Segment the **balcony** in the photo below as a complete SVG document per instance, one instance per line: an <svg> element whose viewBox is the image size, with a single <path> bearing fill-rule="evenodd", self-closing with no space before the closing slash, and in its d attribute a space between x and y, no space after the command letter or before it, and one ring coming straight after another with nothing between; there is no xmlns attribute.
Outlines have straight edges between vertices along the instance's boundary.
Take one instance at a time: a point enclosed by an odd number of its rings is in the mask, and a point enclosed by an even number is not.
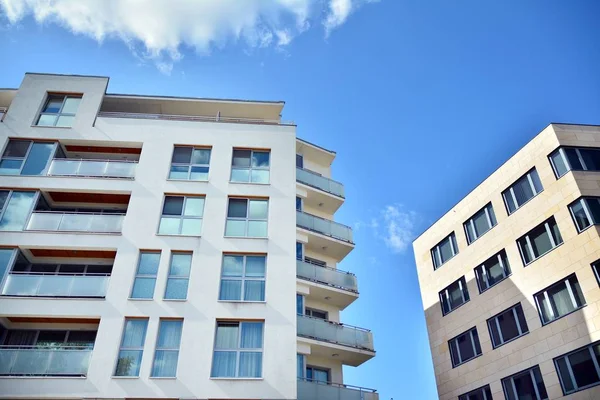
<svg viewBox="0 0 600 400"><path fill-rule="evenodd" d="M214 115L183 115L179 114L151 113L119 112L100 111L97 117L112 118L143 119L150 120L192 121L193 122L212 122L250 124L277 125L294 125L294 123L289 121L283 121L276 119L253 118L235 117L223 116L218 113Z"/></svg>
<svg viewBox="0 0 600 400"><path fill-rule="evenodd" d="M333 195L344 199L344 188L343 184L328 178L322 176L316 173L309 170L300 168L296 168L296 177L297 181L308 186L316 188Z"/></svg>
<svg viewBox="0 0 600 400"><path fill-rule="evenodd" d="M375 390L347 385L314 381L306 379L299 379L297 384L298 390L297 400L312 400L316 399L323 400L379 400L379 395Z"/></svg>
<svg viewBox="0 0 600 400"><path fill-rule="evenodd" d="M8 274L1 293L4 296L45 297L104 298L107 290L109 279L109 274L80 275L58 274L29 274L12 272Z"/></svg>
<svg viewBox="0 0 600 400"><path fill-rule="evenodd" d="M70 159L52 159L46 175L53 176L64 176L85 177L134 179L137 165L137 161L98 160Z"/></svg>
<svg viewBox="0 0 600 400"><path fill-rule="evenodd" d="M341 308L342 310L358 298L358 293L357 280L355 275L351 273L319 265L306 261L297 260L297 278L315 283L310 286L310 296L334 305Z"/></svg>
<svg viewBox="0 0 600 400"><path fill-rule="evenodd" d="M125 214L103 214L79 212L41 211L36 211L32 213L26 228L27 231L44 231L67 232L111 233L121 233L122 224Z"/></svg>
<svg viewBox="0 0 600 400"><path fill-rule="evenodd" d="M311 344L312 355L327 357L337 354L340 360L348 365L357 366L371 358L374 357L375 353L372 334L369 330L302 315L297 315L297 336L307 339L307 343Z"/></svg>
<svg viewBox="0 0 600 400"><path fill-rule="evenodd" d="M86 376L90 359L92 352L91 348L84 346L63 346L55 348L50 348L39 346L11 346L4 345L0 347L0 376Z"/></svg>
<svg viewBox="0 0 600 400"><path fill-rule="evenodd" d="M305 195L302 194L305 206L320 210L325 213L331 215L335 213L344 202L344 188L342 184L332 180L312 171L298 167L296 169L296 179L299 189L305 191Z"/></svg>
<svg viewBox="0 0 600 400"><path fill-rule="evenodd" d="M321 253L326 249L326 254L337 259L339 261L345 257L354 247L352 232L350 227L322 218L301 211L297 211L297 227L302 229L308 231L308 243L306 243L307 248Z"/></svg>

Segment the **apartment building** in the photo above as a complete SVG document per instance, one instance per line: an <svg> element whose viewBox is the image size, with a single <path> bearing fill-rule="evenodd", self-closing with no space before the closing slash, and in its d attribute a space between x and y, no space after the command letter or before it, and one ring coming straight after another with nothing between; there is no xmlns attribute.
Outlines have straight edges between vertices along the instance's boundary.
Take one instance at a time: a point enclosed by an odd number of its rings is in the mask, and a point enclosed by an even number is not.
<svg viewBox="0 0 600 400"><path fill-rule="evenodd" d="M437 384L440 399L483 400L600 399L600 394L600 131L600 127L552 123L429 228L413 243Z"/></svg>
<svg viewBox="0 0 600 400"><path fill-rule="evenodd" d="M344 384L342 365L358 366L375 356L372 332L340 323L340 312L358 298L357 276L336 268L354 246L351 229L332 220L344 200L344 186L330 178L335 153L297 138L295 125L280 120L284 102L250 101L107 94L107 77L26 74L19 89L0 89L0 398L47 399L379 399L376 391Z"/></svg>

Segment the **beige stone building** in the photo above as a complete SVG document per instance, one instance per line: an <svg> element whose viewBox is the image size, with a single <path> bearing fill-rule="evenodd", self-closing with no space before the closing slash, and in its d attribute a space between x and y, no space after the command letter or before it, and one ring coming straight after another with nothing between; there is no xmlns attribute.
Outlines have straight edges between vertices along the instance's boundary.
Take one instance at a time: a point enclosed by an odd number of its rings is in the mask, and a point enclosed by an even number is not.
<svg viewBox="0 0 600 400"><path fill-rule="evenodd" d="M437 384L440 399L480 400L521 399L600 399L600 290L598 277L600 263L600 126L551 124L430 227L413 243Z"/></svg>

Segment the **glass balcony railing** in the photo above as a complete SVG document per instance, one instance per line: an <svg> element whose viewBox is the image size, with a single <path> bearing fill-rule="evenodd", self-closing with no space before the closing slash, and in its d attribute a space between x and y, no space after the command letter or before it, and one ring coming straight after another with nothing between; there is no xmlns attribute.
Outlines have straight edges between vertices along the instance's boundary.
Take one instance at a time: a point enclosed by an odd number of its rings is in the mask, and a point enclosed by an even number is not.
<svg viewBox="0 0 600 400"><path fill-rule="evenodd" d="M362 388L349 385L337 384L327 382L312 381L308 379L298 379L297 400L312 400L316 399L323 400L379 400L379 394L373 389Z"/></svg>
<svg viewBox="0 0 600 400"><path fill-rule="evenodd" d="M308 262L297 260L297 276L301 278L325 284L354 292L358 292L357 281L356 276L353 274L335 269L317 265Z"/></svg>
<svg viewBox="0 0 600 400"><path fill-rule="evenodd" d="M0 346L0 376L86 376L92 351L89 347L67 346L56 348L47 348L36 346Z"/></svg>
<svg viewBox="0 0 600 400"><path fill-rule="evenodd" d="M46 211L37 211L32 213L27 226L25 230L42 231L88 232L105 233L120 233L124 214L103 214L72 212Z"/></svg>
<svg viewBox="0 0 600 400"><path fill-rule="evenodd" d="M321 190L339 197L344 198L344 186L340 183L331 179L322 176L312 171L296 167L296 177L297 181L304 184Z"/></svg>
<svg viewBox="0 0 600 400"><path fill-rule="evenodd" d="M338 323L302 315L297 315L297 334L300 336L322 341L353 347L359 349L364 349L374 351L373 337L371 332L368 330Z"/></svg>
<svg viewBox="0 0 600 400"><path fill-rule="evenodd" d="M297 211L297 226L309 230L344 241L349 243L353 243L352 230L350 227L325 219L300 211Z"/></svg>
<svg viewBox="0 0 600 400"><path fill-rule="evenodd" d="M109 279L109 275L55 275L45 274L33 275L29 274L9 273L4 284L1 294L5 296L28 296L33 297L37 296L48 297L105 297Z"/></svg>
<svg viewBox="0 0 600 400"><path fill-rule="evenodd" d="M56 176L98 177L103 178L125 178L134 179L137 163L134 161L93 160L72 159L52 159L47 175Z"/></svg>

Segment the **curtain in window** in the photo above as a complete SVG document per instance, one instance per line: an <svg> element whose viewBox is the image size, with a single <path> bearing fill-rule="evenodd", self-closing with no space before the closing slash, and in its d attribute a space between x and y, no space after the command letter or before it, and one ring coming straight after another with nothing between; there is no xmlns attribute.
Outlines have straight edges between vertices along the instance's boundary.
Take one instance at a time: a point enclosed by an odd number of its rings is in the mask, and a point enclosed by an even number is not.
<svg viewBox="0 0 600 400"><path fill-rule="evenodd" d="M215 348L218 349L236 349L238 342L238 324L232 324L220 323L217 328Z"/></svg>
<svg viewBox="0 0 600 400"><path fill-rule="evenodd" d="M241 352L240 354L239 377L253 377L257 378L262 376L262 352Z"/></svg>
<svg viewBox="0 0 600 400"><path fill-rule="evenodd" d="M37 331L33 330L10 330L7 335L4 345L17 346L29 346L34 345Z"/></svg>
<svg viewBox="0 0 600 400"><path fill-rule="evenodd" d="M263 326L263 322L254 323L246 322L241 324L242 328L241 343L240 348L262 348Z"/></svg>
<svg viewBox="0 0 600 400"><path fill-rule="evenodd" d="M521 179L513 185L513 189L515 197L517 200L517 206L521 205L531 198L533 197L533 192L526 176Z"/></svg>
<svg viewBox="0 0 600 400"><path fill-rule="evenodd" d="M144 347L145 332L146 333L147 320L143 320L127 320L123 337L122 342L122 347Z"/></svg>
<svg viewBox="0 0 600 400"><path fill-rule="evenodd" d="M211 374L212 377L235 377L236 357L237 353L233 351L215 351L214 353L212 369Z"/></svg>
<svg viewBox="0 0 600 400"><path fill-rule="evenodd" d="M173 320L174 321L164 320L160 322L159 335L157 347L164 348L168 348L172 349L179 348L180 344L182 327L182 322Z"/></svg>
<svg viewBox="0 0 600 400"><path fill-rule="evenodd" d="M220 288L220 300L241 300L240 296L241 294L241 286L242 280L222 280Z"/></svg>
<svg viewBox="0 0 600 400"><path fill-rule="evenodd" d="M305 378L305 371L304 362L305 356L301 354L297 354L297 377L298 379L302 379Z"/></svg>
<svg viewBox="0 0 600 400"><path fill-rule="evenodd" d="M571 298L565 285L563 284L558 286L560 287L548 289L548 294L551 302L554 306L557 313L556 317L566 314L574 309L574 307Z"/></svg>
<svg viewBox="0 0 600 400"><path fill-rule="evenodd" d="M264 301L265 297L265 282L263 281L246 280L245 283L244 296L244 300L249 301Z"/></svg>
<svg viewBox="0 0 600 400"><path fill-rule="evenodd" d="M152 372L152 377L175 377L177 368L178 356L179 351L165 350L157 350L155 356Z"/></svg>

